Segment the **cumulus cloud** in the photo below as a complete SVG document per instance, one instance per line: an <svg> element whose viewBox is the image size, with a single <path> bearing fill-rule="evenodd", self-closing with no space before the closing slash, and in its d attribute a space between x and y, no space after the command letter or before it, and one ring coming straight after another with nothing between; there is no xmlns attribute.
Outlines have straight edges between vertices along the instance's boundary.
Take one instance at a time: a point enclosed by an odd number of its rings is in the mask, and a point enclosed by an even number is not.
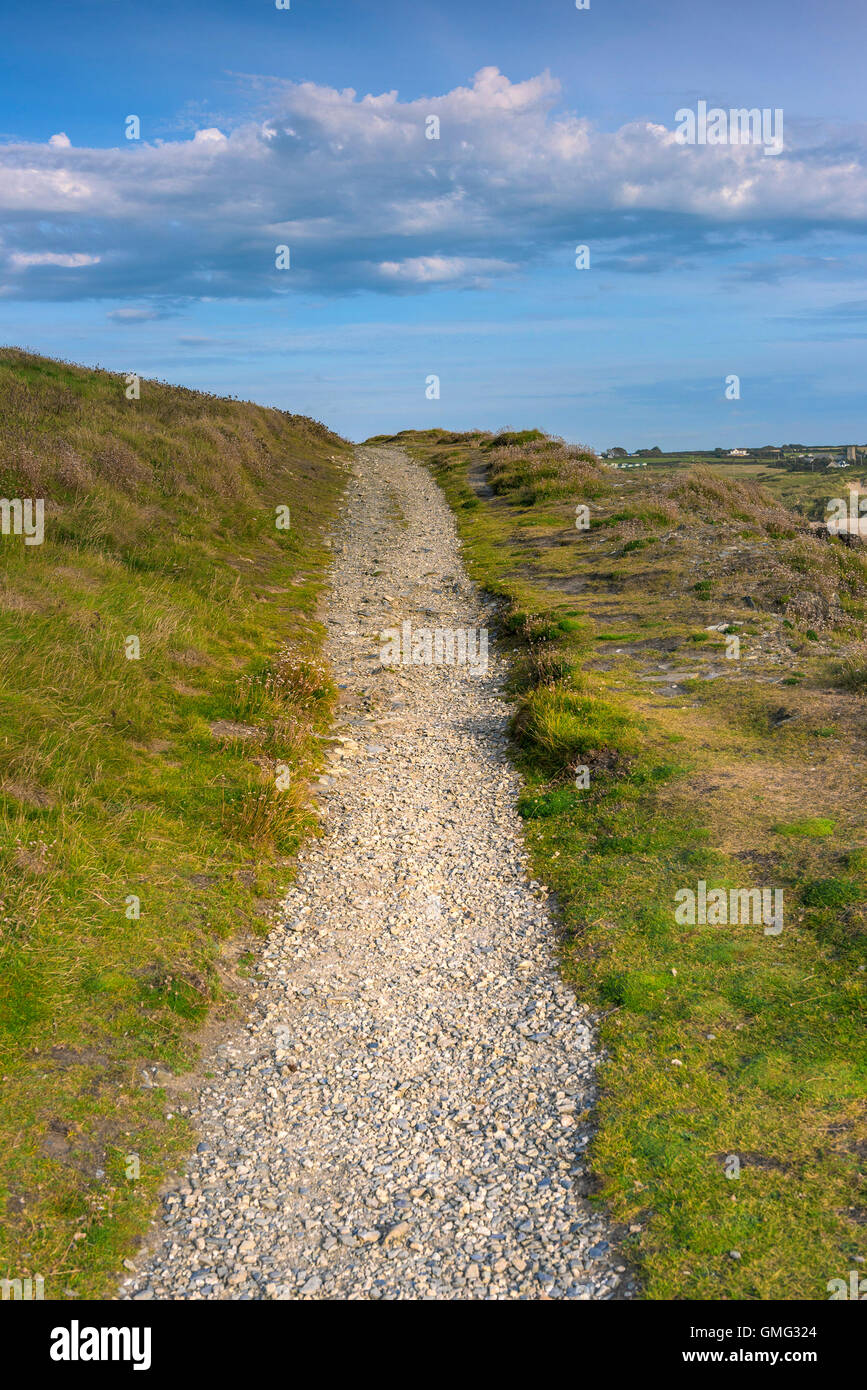
<svg viewBox="0 0 867 1390"><path fill-rule="evenodd" d="M395 91L373 96L306 83L269 83L267 117L228 129L200 128L190 140L124 143L124 149L74 148L63 134L44 144L0 145L0 218L5 252L0 257L0 289L6 296L60 298L95 296L141 300L272 295L299 289L345 294L364 287L403 295L492 282L581 242L615 240L623 269L651 268L651 245L673 256L756 234L782 235L829 224L867 231L867 150L862 132L848 132L845 141L826 137L768 160L759 146L689 146L678 143L674 126L637 121L608 132L561 108L559 83L548 73L515 83L491 66L477 73L471 85L434 97L402 102ZM291 246L291 270L276 269L276 246Z"/></svg>
<svg viewBox="0 0 867 1390"><path fill-rule="evenodd" d="M401 261L384 261L378 266L385 281L414 285L426 285L452 283L466 283L471 280L475 283L483 283L489 275L506 273L517 269L513 262L478 257L438 256L409 257Z"/></svg>

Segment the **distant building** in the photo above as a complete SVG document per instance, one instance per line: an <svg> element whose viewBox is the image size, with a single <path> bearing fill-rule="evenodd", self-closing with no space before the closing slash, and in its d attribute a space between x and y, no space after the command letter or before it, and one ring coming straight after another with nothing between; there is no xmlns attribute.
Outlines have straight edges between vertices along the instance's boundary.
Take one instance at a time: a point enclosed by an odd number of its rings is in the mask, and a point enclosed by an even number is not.
<svg viewBox="0 0 867 1390"><path fill-rule="evenodd" d="M746 449L734 448L729 451L729 456L733 457L737 456L741 457L748 456L749 451Z"/></svg>

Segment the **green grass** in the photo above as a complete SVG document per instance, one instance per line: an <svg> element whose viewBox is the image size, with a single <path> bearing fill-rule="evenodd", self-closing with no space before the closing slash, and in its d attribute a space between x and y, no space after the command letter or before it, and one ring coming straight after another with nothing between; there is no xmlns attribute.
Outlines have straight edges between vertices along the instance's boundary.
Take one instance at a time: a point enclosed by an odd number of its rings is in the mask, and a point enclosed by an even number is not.
<svg viewBox="0 0 867 1390"><path fill-rule="evenodd" d="M622 764L637 748L637 740L628 716L609 702L556 683L534 689L520 700L513 724L513 729L520 743L532 752L537 764L555 774L565 769L571 771L576 764L611 767Z"/></svg>
<svg viewBox="0 0 867 1390"><path fill-rule="evenodd" d="M196 1061L198 1029L230 1011L243 971L232 967L236 944L266 929L265 908L293 873L292 856L302 838L316 829L307 788L328 723L334 689L319 657L321 631L312 614L327 554L320 539L341 490L343 442L312 420L143 380L139 401L126 400L122 378L8 350L0 354L0 494L46 498L45 543L27 548L20 536L0 536L0 765L3 883L0 910L0 1148L0 1268L7 1277L44 1276L46 1297L103 1297L147 1225L160 1183L191 1142L182 1095L141 1085L145 1066L181 1075ZM290 506L291 529L276 528L277 507Z"/></svg>
<svg viewBox="0 0 867 1390"><path fill-rule="evenodd" d="M811 817L788 824L775 825L774 830L779 834L789 836L817 838L832 835L834 828L834 821L828 818Z"/></svg>
<svg viewBox="0 0 867 1390"><path fill-rule="evenodd" d="M684 644L669 662L698 661L711 646L701 625L734 618L746 590L754 594L749 636L803 628L811 593L827 599L824 633L842 621L845 640L863 635L851 618L866 588L863 559L801 534L799 518L759 488L701 468L614 475L584 456L578 473L560 445L501 443L479 435L436 440L404 434L401 441L428 463L453 506L483 458L500 485L470 514L456 510L470 574L503 602L501 625L515 692L514 755L525 782L519 805L534 873L551 887L562 912L562 972L598 1011L605 1055L591 1160L602 1201L622 1226L647 1299L826 1299L828 1279L846 1275L863 1246L866 1061L864 1004L867 865L859 798L852 776L863 721L856 696L846 708L822 680L821 661L798 657L807 677L782 693L750 678L757 668L732 662L721 681L685 681L686 697L666 704L632 673L674 649L598 663L599 643L639 643L642 630ZM680 925L675 918L676 893L703 880L711 887L771 886L784 890L784 931L771 937L757 926ZM762 558L747 554L735 577L696 574L723 543L762 540ZM594 495L602 502L588 533L560 552L536 542L567 529L574 504ZM650 522L676 528L670 548L623 547L612 570L610 541ZM564 495L560 508L536 502L539 475ZM841 749L816 749L819 731L837 736ZM612 507L608 492L622 485L632 505ZM842 618L835 617L833 594L846 593ZM578 764L590 767L588 786L574 776ZM833 699L834 729L820 720ZM567 611L580 630L563 630Z"/></svg>

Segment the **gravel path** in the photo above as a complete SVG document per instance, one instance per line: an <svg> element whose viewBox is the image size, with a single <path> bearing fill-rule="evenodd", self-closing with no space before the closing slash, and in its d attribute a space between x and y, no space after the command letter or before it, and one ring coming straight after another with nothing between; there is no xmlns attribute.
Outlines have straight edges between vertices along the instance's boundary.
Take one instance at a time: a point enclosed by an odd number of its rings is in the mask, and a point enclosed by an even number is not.
<svg viewBox="0 0 867 1390"><path fill-rule="evenodd" d="M303 852L299 874L264 949L246 1031L218 1050L197 1113L202 1140L180 1185L167 1196L157 1241L120 1292L123 1298L611 1298L632 1292L605 1219L580 1196L587 1131L581 1115L593 1101L594 1043L587 1014L557 977L554 934L541 886L528 880L514 805L519 783L508 762L495 652L485 675L461 665L381 665L379 632L409 619L414 628L480 629L491 613L465 576L452 515L430 476L397 449L361 447L336 543L327 652L343 691L335 750L320 789L328 834Z"/></svg>

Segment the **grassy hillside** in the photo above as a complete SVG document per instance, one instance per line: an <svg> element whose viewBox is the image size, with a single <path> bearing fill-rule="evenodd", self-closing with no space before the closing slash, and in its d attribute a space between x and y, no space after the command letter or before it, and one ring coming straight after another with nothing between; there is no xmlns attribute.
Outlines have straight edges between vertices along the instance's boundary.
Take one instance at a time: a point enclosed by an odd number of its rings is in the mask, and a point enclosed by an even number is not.
<svg viewBox="0 0 867 1390"><path fill-rule="evenodd" d="M562 907L564 972L600 1010L606 1054L593 1159L602 1195L620 1221L650 1298L826 1299L828 1279L845 1277L864 1258L867 1056L864 997L867 845L863 810L866 553L810 531L806 519L754 484L734 482L705 468L615 472L584 451L528 431L495 437L432 431L395 437L431 467L456 511L472 575L503 599L503 629L511 647L515 753L527 781L521 807L536 871L553 888ZM769 936L760 924L678 923L678 890L697 890L700 879L710 888L769 888L783 891L784 930Z"/></svg>
<svg viewBox="0 0 867 1390"><path fill-rule="evenodd" d="M148 1218L160 1180L190 1138L173 1077L194 1061L196 1029L227 1009L242 957L232 935L265 927L264 907L291 875L291 854L314 825L305 791L331 707L332 688L318 656L320 632L312 613L327 554L321 539L342 485L344 442L312 420L144 380L132 401L118 377L6 349L0 353L0 497L45 500L44 542L28 546L23 535L0 535L0 787L2 794L0 922L0 1277L44 1276L46 1297L103 1295ZM277 529L278 507L289 507L289 529Z"/></svg>

